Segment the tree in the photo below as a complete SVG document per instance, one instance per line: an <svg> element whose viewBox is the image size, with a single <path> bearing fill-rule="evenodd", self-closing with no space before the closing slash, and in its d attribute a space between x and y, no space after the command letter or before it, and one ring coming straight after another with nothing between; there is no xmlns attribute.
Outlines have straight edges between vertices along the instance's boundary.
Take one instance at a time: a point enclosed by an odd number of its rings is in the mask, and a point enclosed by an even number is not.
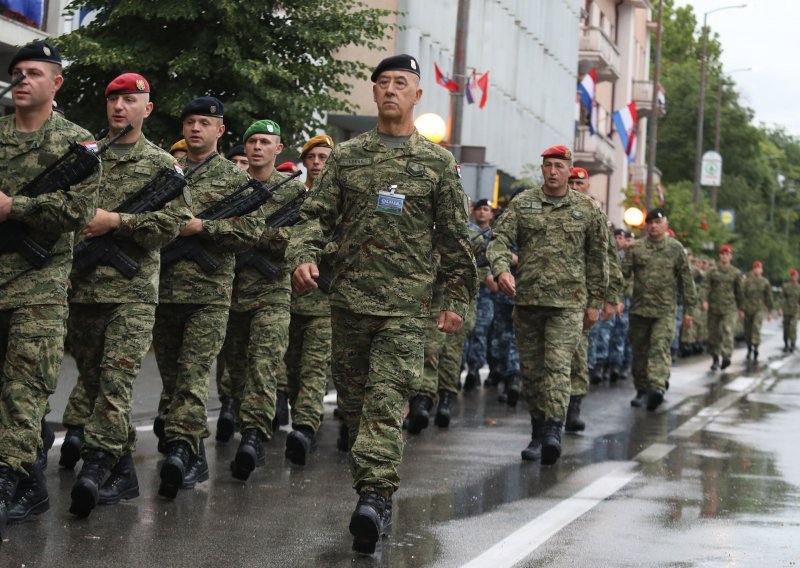
<svg viewBox="0 0 800 568"><path fill-rule="evenodd" d="M92 23L55 40L69 64L65 70L65 83L58 98L70 119L95 132L106 125L103 90L109 81L122 72L138 72L150 82L155 110L144 126L150 139L167 147L182 137L179 116L184 105L197 96L214 95L224 103L226 130L221 146L225 148L237 142L252 121L269 117L281 125L284 144L295 145L321 125L320 116L327 111L354 112L346 97L352 90L351 79L365 77L366 64L337 58L337 51L352 44L380 50L375 41L383 38L390 25L385 21L390 11L370 8L357 0L263 0L257 3L234 0L74 0L67 9L71 11L98 11Z"/></svg>

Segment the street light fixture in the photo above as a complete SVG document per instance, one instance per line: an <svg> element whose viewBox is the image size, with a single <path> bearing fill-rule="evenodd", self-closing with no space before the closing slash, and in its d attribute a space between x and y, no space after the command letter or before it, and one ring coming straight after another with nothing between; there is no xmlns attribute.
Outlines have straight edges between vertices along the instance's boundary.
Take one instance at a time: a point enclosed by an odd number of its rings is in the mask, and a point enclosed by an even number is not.
<svg viewBox="0 0 800 568"><path fill-rule="evenodd" d="M693 193L693 202L696 206L700 202L702 153L704 110L706 52L707 44L707 15L724 10L746 8L748 4L744 4L723 6L704 13L702 32L702 38L700 68L700 87L696 144L695 171Z"/></svg>

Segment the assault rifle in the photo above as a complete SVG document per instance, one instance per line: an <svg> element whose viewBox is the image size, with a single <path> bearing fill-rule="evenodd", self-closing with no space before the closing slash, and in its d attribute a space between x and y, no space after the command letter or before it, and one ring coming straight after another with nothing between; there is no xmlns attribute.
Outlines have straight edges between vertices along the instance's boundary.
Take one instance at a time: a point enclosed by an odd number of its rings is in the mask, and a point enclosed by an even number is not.
<svg viewBox="0 0 800 568"><path fill-rule="evenodd" d="M16 86L22 82L26 77L23 73L20 73L9 85L0 92L0 99L1 99Z"/></svg>
<svg viewBox="0 0 800 568"><path fill-rule="evenodd" d="M190 177L217 155L213 153L202 162L194 167L184 176L176 172L174 168L164 167L146 184L112 211L119 213L136 214L157 211L181 194ZM112 233L107 233L101 236L78 243L73 251L73 268L81 272L88 270L99 264L114 266L125 278L131 279L137 274L140 268L139 264L123 251Z"/></svg>
<svg viewBox="0 0 800 568"><path fill-rule="evenodd" d="M67 192L72 186L82 182L92 175L100 163L100 156L113 144L132 130L133 126L129 125L95 151L75 141L70 143L68 151L15 194L34 198L61 190ZM0 224L0 254L12 251L19 252L34 268L41 269L52 256L51 248L55 241L41 245L29 235L25 222L8 220Z"/></svg>
<svg viewBox="0 0 800 568"><path fill-rule="evenodd" d="M309 193L304 187L299 190L297 195L274 212L265 220L268 228L280 228L294 226L300 219L299 210ZM267 279L271 280L282 274L282 269L269 260L262 250L252 248L236 256L236 271L248 266L253 267Z"/></svg>
<svg viewBox="0 0 800 568"><path fill-rule="evenodd" d="M198 214L197 218L204 220L220 220L243 216L256 210L271 197L276 190L289 181L299 176L302 172L298 171L270 187L265 187L259 180L251 179L230 195L212 205ZM206 251L201 241L194 236L179 237L164 247L161 252L161 259L162 265L170 264L182 259L191 260L197 263L206 274L212 274L218 270L220 262ZM252 188L252 192L242 195L247 190Z"/></svg>

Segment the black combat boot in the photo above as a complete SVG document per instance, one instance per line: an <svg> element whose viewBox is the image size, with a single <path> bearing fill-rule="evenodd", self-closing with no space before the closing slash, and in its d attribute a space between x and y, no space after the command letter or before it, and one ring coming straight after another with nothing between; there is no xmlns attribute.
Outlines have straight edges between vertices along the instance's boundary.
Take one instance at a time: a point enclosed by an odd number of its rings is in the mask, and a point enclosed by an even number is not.
<svg viewBox="0 0 800 568"><path fill-rule="evenodd" d="M158 440L157 452L167 455L169 448L165 436L166 418L166 414L159 414L154 420L153 431Z"/></svg>
<svg viewBox="0 0 800 568"><path fill-rule="evenodd" d="M782 352L784 353L788 353L789 351L789 341L786 339L784 339L784 346Z"/></svg>
<svg viewBox="0 0 800 568"><path fill-rule="evenodd" d="M524 461L540 461L542 453L541 441L543 420L532 417L531 419L532 429L531 441L527 447L521 452L521 456Z"/></svg>
<svg viewBox="0 0 800 568"><path fill-rule="evenodd" d="M440 390L439 393L439 402L434 422L438 427L443 428L449 427L452 411L452 403L455 398L455 394L449 391Z"/></svg>
<svg viewBox="0 0 800 568"><path fill-rule="evenodd" d="M68 426L61 448L59 465L67 469L73 469L81 457L81 453L84 443L84 432L83 427L73 426Z"/></svg>
<svg viewBox="0 0 800 568"><path fill-rule="evenodd" d="M754 343L753 348L752 355L752 359L754 362L757 361L759 353L758 349L759 345Z"/></svg>
<svg viewBox="0 0 800 568"><path fill-rule="evenodd" d="M502 376L496 371L491 368L483 385L484 388L489 388L497 385L501 382Z"/></svg>
<svg viewBox="0 0 800 568"><path fill-rule="evenodd" d="M720 369L719 361L719 357L715 355L712 358L712 365L710 369L712 371L716 371Z"/></svg>
<svg viewBox="0 0 800 568"><path fill-rule="evenodd" d="M276 406L275 415L273 421L273 432L277 432L280 426L284 426L289 424L289 412L288 397L286 393L278 391L276 397Z"/></svg>
<svg viewBox="0 0 800 568"><path fill-rule="evenodd" d="M647 398L647 392L643 390L637 390L634 398L630 402L631 407L639 408L645 406Z"/></svg>
<svg viewBox="0 0 800 568"><path fill-rule="evenodd" d="M230 397L220 397L221 406L216 431L216 441L223 443L227 443L233 435L235 428L235 417L234 400Z"/></svg>
<svg viewBox="0 0 800 568"><path fill-rule="evenodd" d="M565 430L568 432L579 432L585 430L585 422L580 419L581 403L583 396L570 396L565 425Z"/></svg>
<svg viewBox="0 0 800 568"><path fill-rule="evenodd" d="M747 344L747 350L746 359L748 362L751 358L752 354L752 346L749 344Z"/></svg>
<svg viewBox="0 0 800 568"><path fill-rule="evenodd" d="M410 408L408 416L408 432L412 434L418 434L429 425L430 411L433 405L431 398L423 395L415 395L410 402Z"/></svg>
<svg viewBox="0 0 800 568"><path fill-rule="evenodd" d="M515 374L506 379L506 385L505 393L506 397L506 404L510 407L515 407L520 398L521 384L519 376Z"/></svg>
<svg viewBox="0 0 800 568"><path fill-rule="evenodd" d="M2 543L2 534L8 520L8 510L15 494L18 483L18 474L8 467L0 467L0 543Z"/></svg>
<svg viewBox="0 0 800 568"><path fill-rule="evenodd" d="M595 365L590 372L590 384L597 385L602 383L605 370L605 365L598 361Z"/></svg>
<svg viewBox="0 0 800 568"><path fill-rule="evenodd" d="M315 432L310 426L293 424L293 429L287 436L285 453L285 457L291 461L294 465L305 465L308 455L314 446L315 438Z"/></svg>
<svg viewBox="0 0 800 568"><path fill-rule="evenodd" d="M122 500L129 500L139 496L139 489L138 480L132 456L133 455L129 453L122 456L112 468L109 476L102 485L99 491L99 505L111 505L119 503Z"/></svg>
<svg viewBox="0 0 800 568"><path fill-rule="evenodd" d="M41 423L41 428L40 433L43 444L44 468L42 469L47 469L47 454L54 444L55 438L55 433L43 416Z"/></svg>
<svg viewBox="0 0 800 568"><path fill-rule="evenodd" d="M98 503L100 486L104 483L106 477L114 461L113 455L102 449L90 449L84 457L83 466L71 491L71 504L69 512L80 518L84 518L88 516Z"/></svg>
<svg viewBox="0 0 800 568"><path fill-rule="evenodd" d="M354 551L365 554L373 554L377 543L383 532L383 521L386 505L386 498L376 493L370 492L365 492L360 494L357 506L351 517L349 529L354 538L352 547Z"/></svg>
<svg viewBox="0 0 800 568"><path fill-rule="evenodd" d="M464 392L469 392L477 387L481 386L481 381L479 371L479 369L472 365L470 365L467 372L464 383L463 388Z"/></svg>
<svg viewBox="0 0 800 568"><path fill-rule="evenodd" d="M728 356L723 356L722 361L720 365L720 369L724 370L725 369L731 365L731 360Z"/></svg>
<svg viewBox="0 0 800 568"><path fill-rule="evenodd" d="M8 523L11 524L24 522L31 514L39 514L49 510L49 500L44 473L46 465L46 456L40 452L30 469L28 477L20 480L18 484L12 501L8 507Z"/></svg>
<svg viewBox="0 0 800 568"><path fill-rule="evenodd" d="M541 465L554 465L561 455L561 433L563 426L562 420L552 419L547 419L542 426L542 446Z"/></svg>
<svg viewBox="0 0 800 568"><path fill-rule="evenodd" d="M203 440L201 438L199 446L199 452L197 456L193 456L192 460L186 469L181 489L193 489L197 484L209 480L209 469Z"/></svg>
<svg viewBox="0 0 800 568"><path fill-rule="evenodd" d="M392 514L392 498L390 497L386 499L386 503L382 520L383 523L381 535L382 538L388 538L391 533L393 521Z"/></svg>
<svg viewBox="0 0 800 568"><path fill-rule="evenodd" d="M609 373L609 380L612 384L616 382L622 378L622 371L620 366L615 364L610 366Z"/></svg>
<svg viewBox="0 0 800 568"><path fill-rule="evenodd" d="M252 472L257 467L265 465L266 461L263 443L264 438L261 432L255 428L248 428L242 434L242 438L233 462L231 462L231 469L233 477L246 482Z"/></svg>
<svg viewBox="0 0 800 568"><path fill-rule="evenodd" d="M160 477L161 481L158 492L160 496L171 499L176 497L179 489L182 485L187 471L196 457L193 453L190 444L183 440L176 440L168 443L168 447L167 456L160 470Z"/></svg>
<svg viewBox="0 0 800 568"><path fill-rule="evenodd" d="M653 411L657 409L662 403L664 398L664 391L660 389L650 389L647 394L647 398L646 407L648 411Z"/></svg>

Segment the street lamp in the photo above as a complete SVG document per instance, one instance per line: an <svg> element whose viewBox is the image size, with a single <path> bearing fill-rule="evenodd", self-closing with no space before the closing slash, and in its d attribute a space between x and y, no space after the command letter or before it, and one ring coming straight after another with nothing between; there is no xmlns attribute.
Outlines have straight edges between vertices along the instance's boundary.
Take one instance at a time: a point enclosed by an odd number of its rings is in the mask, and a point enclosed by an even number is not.
<svg viewBox="0 0 800 568"><path fill-rule="evenodd" d="M701 184L700 186L702 159L703 125L704 115L705 77L706 50L707 42L707 15L724 10L733 9L746 8L748 4L744 4L724 6L705 12L703 21L700 68L700 87L696 144L695 171L693 193L693 202L696 206L700 200Z"/></svg>

